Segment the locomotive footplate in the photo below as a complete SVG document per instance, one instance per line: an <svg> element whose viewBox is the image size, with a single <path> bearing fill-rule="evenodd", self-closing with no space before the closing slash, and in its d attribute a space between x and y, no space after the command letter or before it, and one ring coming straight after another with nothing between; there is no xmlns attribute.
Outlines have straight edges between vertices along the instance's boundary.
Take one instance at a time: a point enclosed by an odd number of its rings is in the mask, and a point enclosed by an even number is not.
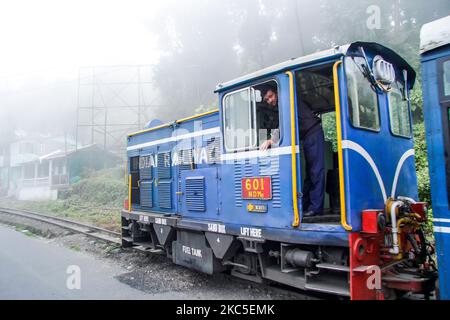
<svg viewBox="0 0 450 320"><path fill-rule="evenodd" d="M169 226L174 227L180 219L180 217L171 215L169 214L165 215L160 213L155 213L145 212L147 213L132 211L130 212L123 209L121 214L124 219L138 221L144 224L151 224L155 223L161 225L165 225Z"/></svg>
<svg viewBox="0 0 450 320"><path fill-rule="evenodd" d="M390 272L383 276L383 281L388 288L401 290L406 292L419 293L424 293L429 296L434 289L434 285L437 277L434 275L429 274L427 275L422 275L417 272Z"/></svg>
<svg viewBox="0 0 450 320"><path fill-rule="evenodd" d="M173 237L175 227L179 218L168 215L151 213L133 212L122 210L122 243L124 247L136 246L141 246L147 249L164 249L171 248L170 242ZM168 253L170 256L170 249Z"/></svg>

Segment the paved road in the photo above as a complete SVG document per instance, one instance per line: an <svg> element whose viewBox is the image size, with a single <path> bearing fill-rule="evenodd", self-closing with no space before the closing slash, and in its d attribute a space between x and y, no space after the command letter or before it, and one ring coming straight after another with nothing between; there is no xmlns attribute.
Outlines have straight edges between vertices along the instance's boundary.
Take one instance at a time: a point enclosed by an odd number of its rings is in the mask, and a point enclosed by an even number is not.
<svg viewBox="0 0 450 320"><path fill-rule="evenodd" d="M119 267L84 253L75 251L69 248L57 245L45 239L27 236L10 228L0 225L0 299L168 299L173 298L180 299L187 298L177 293L166 293L154 295L144 293L118 281L113 277L125 271ZM80 270L80 289L67 289L67 278L75 274L68 274L66 269L70 266L78 266ZM71 285L76 285L76 281L71 281Z"/></svg>

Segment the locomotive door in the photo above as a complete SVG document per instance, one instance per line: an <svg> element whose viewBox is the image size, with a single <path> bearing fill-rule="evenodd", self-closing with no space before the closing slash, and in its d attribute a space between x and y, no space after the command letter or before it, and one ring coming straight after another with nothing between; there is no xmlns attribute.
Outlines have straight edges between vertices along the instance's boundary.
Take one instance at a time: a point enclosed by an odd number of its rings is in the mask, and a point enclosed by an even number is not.
<svg viewBox="0 0 450 320"><path fill-rule="evenodd" d="M348 231L352 230L351 223L347 216L347 201L345 185L345 178L347 173L344 169L344 164L349 160L344 157L343 146L343 140L347 138L347 132L343 128L344 119L346 119L345 114L341 108L347 104L343 103L345 97L344 93L345 91L345 87L343 79L344 76L342 59L334 63L333 68L333 77L334 97L336 117L336 131L338 167L339 194L340 216L340 222L344 229Z"/></svg>
<svg viewBox="0 0 450 320"><path fill-rule="evenodd" d="M299 169L299 177L301 182L301 205L303 213L312 211L313 215L302 216L302 223L337 223L341 222L344 227L349 228L345 218L344 183L344 159L342 153L342 116L340 99L341 85L339 79L341 71L341 60L311 67L303 68L295 72L297 100L298 128L298 136L300 148L300 153L297 158L300 164Z"/></svg>
<svg viewBox="0 0 450 320"><path fill-rule="evenodd" d="M139 159L139 175L140 197L140 206L145 210L150 210L153 206L153 185L154 181L152 163L152 155L142 155Z"/></svg>
<svg viewBox="0 0 450 320"><path fill-rule="evenodd" d="M129 174L128 187L129 188L128 201L129 211L136 207L140 206L140 199L139 178L140 180L139 173L139 156L135 156L130 158L128 165Z"/></svg>

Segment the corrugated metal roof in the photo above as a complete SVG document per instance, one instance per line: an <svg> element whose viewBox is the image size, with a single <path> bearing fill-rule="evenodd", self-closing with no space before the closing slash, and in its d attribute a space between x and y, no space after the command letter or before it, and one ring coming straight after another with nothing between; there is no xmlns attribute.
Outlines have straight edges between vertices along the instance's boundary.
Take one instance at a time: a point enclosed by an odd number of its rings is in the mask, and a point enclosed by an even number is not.
<svg viewBox="0 0 450 320"><path fill-rule="evenodd" d="M449 16L439 19L423 25L421 29L420 38L420 53L422 54L426 52L448 44L450 43L450 14Z"/></svg>

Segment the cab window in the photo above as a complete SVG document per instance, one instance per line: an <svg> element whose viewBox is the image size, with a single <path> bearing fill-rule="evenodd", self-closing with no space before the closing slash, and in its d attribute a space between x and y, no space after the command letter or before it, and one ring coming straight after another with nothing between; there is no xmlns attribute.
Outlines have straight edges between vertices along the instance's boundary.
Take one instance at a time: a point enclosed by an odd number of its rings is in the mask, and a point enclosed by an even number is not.
<svg viewBox="0 0 450 320"><path fill-rule="evenodd" d="M230 94L229 94L224 97L224 138L227 151L236 151L250 148L256 146L256 135L254 119L254 112L255 106L252 97L253 93L250 87Z"/></svg>
<svg viewBox="0 0 450 320"><path fill-rule="evenodd" d="M408 100L404 98L402 93L404 89L402 85L398 81L392 88L389 94L389 107L390 127L393 134L396 135L411 138L411 123Z"/></svg>
<svg viewBox="0 0 450 320"><path fill-rule="evenodd" d="M443 63L443 79L442 77L443 85L443 92L444 96L450 96L450 60L448 60Z"/></svg>
<svg viewBox="0 0 450 320"><path fill-rule="evenodd" d="M362 72L362 65L366 64L363 57L347 57L345 61L345 67L347 82L349 112L351 124L356 127L370 130L379 131L380 127L379 112L377 94L371 85L368 79L366 79Z"/></svg>
<svg viewBox="0 0 450 320"><path fill-rule="evenodd" d="M228 152L239 151L259 148L263 144L268 140L272 140L271 148L278 146L280 139L278 97L278 87L276 81L272 80L260 84L233 92L225 95L223 99L224 119L224 139L225 147Z"/></svg>

